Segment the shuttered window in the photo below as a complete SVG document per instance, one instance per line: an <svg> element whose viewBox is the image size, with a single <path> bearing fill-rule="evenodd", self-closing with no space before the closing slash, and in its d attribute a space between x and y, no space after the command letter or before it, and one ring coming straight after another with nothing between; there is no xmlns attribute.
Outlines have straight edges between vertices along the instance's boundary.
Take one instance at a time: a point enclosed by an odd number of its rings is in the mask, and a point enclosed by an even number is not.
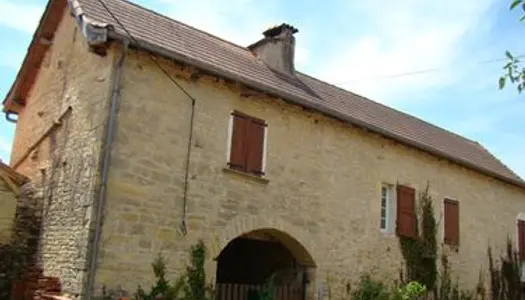
<svg viewBox="0 0 525 300"><path fill-rule="evenodd" d="M525 220L518 220L517 222L518 248L520 259L521 261L525 261Z"/></svg>
<svg viewBox="0 0 525 300"><path fill-rule="evenodd" d="M237 111L232 113L233 120L232 125L232 134L230 152L229 165L232 169L260 176L264 175L263 168L264 147L265 137L266 123L262 120L252 117Z"/></svg>
<svg viewBox="0 0 525 300"><path fill-rule="evenodd" d="M449 199L445 199L444 202L444 243L450 245L455 246L459 246L459 205L458 201L453 200Z"/></svg>
<svg viewBox="0 0 525 300"><path fill-rule="evenodd" d="M407 237L411 238L417 236L417 223L415 207L415 189L405 186L399 185L397 187L397 214L396 231L399 236Z"/></svg>

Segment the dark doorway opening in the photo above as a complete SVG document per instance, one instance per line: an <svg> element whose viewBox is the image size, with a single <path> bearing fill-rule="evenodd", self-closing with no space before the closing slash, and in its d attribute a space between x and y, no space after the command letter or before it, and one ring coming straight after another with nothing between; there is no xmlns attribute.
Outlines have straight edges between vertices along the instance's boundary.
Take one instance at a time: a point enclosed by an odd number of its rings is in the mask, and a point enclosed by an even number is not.
<svg viewBox="0 0 525 300"><path fill-rule="evenodd" d="M279 231L268 229L263 229L250 232L238 237L230 242L221 252L217 259L217 300L254 300L259 298L264 289L268 290L269 284L276 300L300 300L305 299L306 286L308 282L307 274L308 262L304 261L306 257L311 258L304 248L294 239Z"/></svg>

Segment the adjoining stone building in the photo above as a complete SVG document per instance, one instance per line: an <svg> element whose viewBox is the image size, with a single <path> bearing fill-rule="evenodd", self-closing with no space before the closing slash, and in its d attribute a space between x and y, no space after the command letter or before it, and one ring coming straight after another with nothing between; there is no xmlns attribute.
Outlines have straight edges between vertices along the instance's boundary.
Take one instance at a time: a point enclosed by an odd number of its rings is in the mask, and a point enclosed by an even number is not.
<svg viewBox="0 0 525 300"><path fill-rule="evenodd" d="M0 246L11 243L13 232L15 228L15 222L21 189L24 184L28 182L28 178L16 172L0 160Z"/></svg>
<svg viewBox="0 0 525 300"><path fill-rule="evenodd" d="M509 234L525 252L525 230L520 213L525 213L525 182L479 144L405 114L295 71L293 60L296 29L286 24L265 31L263 39L248 47L238 46L123 0L50 0L13 87L3 103L7 118L17 122L11 167L30 178L42 193L44 210L39 261L46 275L60 277L63 290L86 299L99 294L102 286L133 292L137 285L152 282L150 263L160 251L168 258L173 276L185 266L188 248L201 238L209 248L208 275L219 284L259 284L273 273L280 282L307 287L307 297L319 297L328 277L354 281L363 271L378 270L384 278L396 278L402 262L396 235L414 235L417 195L429 186L440 228L440 249L450 252L453 268L465 286L474 286L488 245L503 246Z"/></svg>

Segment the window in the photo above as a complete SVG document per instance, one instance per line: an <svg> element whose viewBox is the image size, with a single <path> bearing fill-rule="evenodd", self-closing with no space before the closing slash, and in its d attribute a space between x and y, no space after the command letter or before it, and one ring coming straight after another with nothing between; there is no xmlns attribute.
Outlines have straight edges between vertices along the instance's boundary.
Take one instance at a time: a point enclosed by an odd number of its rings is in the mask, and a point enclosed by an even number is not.
<svg viewBox="0 0 525 300"><path fill-rule="evenodd" d="M380 228L381 232L388 233L393 232L395 227L395 205L393 189L392 185L384 184L381 186L380 205Z"/></svg>
<svg viewBox="0 0 525 300"><path fill-rule="evenodd" d="M401 185L397 185L397 214L396 229L397 235L412 238L416 236L417 230L417 222L415 208L415 191L413 188Z"/></svg>
<svg viewBox="0 0 525 300"><path fill-rule="evenodd" d="M444 243L453 246L459 246L459 205L458 201L449 199L445 199L444 202Z"/></svg>
<svg viewBox="0 0 525 300"><path fill-rule="evenodd" d="M267 126L265 121L252 117L237 111L233 111L230 127L231 141L229 152L229 168L258 176L264 176L265 160L265 150L266 130Z"/></svg>
<svg viewBox="0 0 525 300"><path fill-rule="evenodd" d="M525 218L521 216L521 213L519 217L518 215L517 224L517 247L519 255L521 261L525 261Z"/></svg>

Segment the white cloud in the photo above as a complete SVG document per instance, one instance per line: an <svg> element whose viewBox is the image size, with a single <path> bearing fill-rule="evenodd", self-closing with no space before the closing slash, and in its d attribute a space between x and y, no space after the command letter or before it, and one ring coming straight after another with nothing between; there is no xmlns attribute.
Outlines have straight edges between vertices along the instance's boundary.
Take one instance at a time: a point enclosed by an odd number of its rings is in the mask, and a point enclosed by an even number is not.
<svg viewBox="0 0 525 300"><path fill-rule="evenodd" d="M267 1L263 3L253 0L227 0L223 1L207 0L180 1L178 0L156 0L167 6L167 10L163 10L163 13L172 18L199 29L241 46L247 46L257 41L263 37L262 32L266 29L280 24L286 20L282 20L273 12L275 8L283 5L278 1ZM305 66L309 60L310 52L306 45L307 39L305 34L301 34L301 36L296 47L296 64L298 67Z"/></svg>
<svg viewBox="0 0 525 300"><path fill-rule="evenodd" d="M341 38L333 48L340 50L334 52L324 66L317 68L316 73L319 77L334 83L348 82L340 86L384 102L392 102L409 95L433 87L443 87L460 79L463 75L455 68L449 68L460 59L471 61L476 57L460 57L468 46L463 39L466 32L470 29L475 28L495 0L467 0L461 1L447 0L430 2L413 0L395 1L370 0L361 2L357 7L347 7L347 9L359 10L360 18L360 28L373 28L372 32L367 34ZM389 75L439 68L438 72L428 72L416 75L395 77ZM355 24L350 22L348 26Z"/></svg>
<svg viewBox="0 0 525 300"><path fill-rule="evenodd" d="M10 28L14 29L28 33L33 33L37 26L41 16L43 12L43 7L38 5L30 4L25 3L25 4L20 3L20 1L8 0L0 0L0 25L6 26Z"/></svg>
<svg viewBox="0 0 525 300"><path fill-rule="evenodd" d="M230 0L224 1L202 0L187 1L169 0L158 0L168 5L167 15L177 20L237 44L244 46L255 42L264 28L275 24L269 24L268 20L260 15L256 10L253 10L252 0Z"/></svg>

